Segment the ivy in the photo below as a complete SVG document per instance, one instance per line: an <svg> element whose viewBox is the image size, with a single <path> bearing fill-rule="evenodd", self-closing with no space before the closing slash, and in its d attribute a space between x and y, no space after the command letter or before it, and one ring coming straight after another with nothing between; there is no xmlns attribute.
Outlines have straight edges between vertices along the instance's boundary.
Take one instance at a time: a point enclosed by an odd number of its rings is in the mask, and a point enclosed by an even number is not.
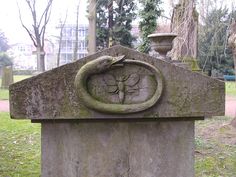
<svg viewBox="0 0 236 177"><path fill-rule="evenodd" d="M139 13L141 20L139 24L139 28L141 33L142 42L140 46L139 47L139 51L141 52L148 53L148 52L150 49L150 42L148 38L148 35L152 34L156 29L157 27L157 18L160 17L161 13L161 10L159 6L161 3L161 1L159 0L139 0L139 2L142 6L143 7Z"/></svg>

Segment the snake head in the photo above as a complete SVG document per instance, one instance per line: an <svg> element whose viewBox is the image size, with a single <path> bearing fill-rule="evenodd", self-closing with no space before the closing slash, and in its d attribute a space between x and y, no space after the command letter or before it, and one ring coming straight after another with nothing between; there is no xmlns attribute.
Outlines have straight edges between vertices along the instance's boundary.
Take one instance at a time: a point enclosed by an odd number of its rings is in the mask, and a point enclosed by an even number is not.
<svg viewBox="0 0 236 177"><path fill-rule="evenodd" d="M122 65L123 67L123 63L122 63L125 57L125 55L121 55L123 56L113 57L112 64L112 66Z"/></svg>
<svg viewBox="0 0 236 177"><path fill-rule="evenodd" d="M123 54L122 56L114 57L108 56L104 56L99 58L97 63L96 64L96 68L97 72L101 72L106 70L112 67L113 66L115 66L122 65L122 61L123 61L125 57Z"/></svg>

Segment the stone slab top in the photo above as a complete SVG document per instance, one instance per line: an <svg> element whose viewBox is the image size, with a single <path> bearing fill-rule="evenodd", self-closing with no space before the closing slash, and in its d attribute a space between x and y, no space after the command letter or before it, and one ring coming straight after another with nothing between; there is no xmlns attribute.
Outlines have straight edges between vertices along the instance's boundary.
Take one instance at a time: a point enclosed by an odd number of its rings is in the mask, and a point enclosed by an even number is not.
<svg viewBox="0 0 236 177"><path fill-rule="evenodd" d="M201 119L205 117L224 115L225 109L225 84L223 82L198 73L187 70L170 63L133 50L120 46L115 46L110 48L78 60L72 63L67 64L22 81L12 84L9 89L10 95L10 114L12 119L30 119L34 121L53 120L74 120L91 120L108 119L112 120L117 119L134 119L147 120L152 119L159 120L177 120L181 118L186 120Z"/></svg>

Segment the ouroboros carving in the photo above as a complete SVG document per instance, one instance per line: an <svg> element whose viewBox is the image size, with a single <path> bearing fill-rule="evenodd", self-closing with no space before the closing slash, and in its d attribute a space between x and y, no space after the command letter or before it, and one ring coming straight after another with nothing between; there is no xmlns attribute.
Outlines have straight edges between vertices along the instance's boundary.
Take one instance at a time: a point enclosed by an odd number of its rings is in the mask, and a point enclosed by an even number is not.
<svg viewBox="0 0 236 177"><path fill-rule="evenodd" d="M108 113L123 114L138 112L145 110L153 106L159 99L162 93L163 89L163 77L160 71L155 67L149 63L137 60L128 59L124 59L124 56L113 57L111 56L103 56L87 63L80 68L75 78L74 82L77 94L82 103L89 108L93 109L97 111ZM153 73L155 77L156 83L157 81L157 86L156 90L151 98L146 101L141 103L129 104L125 104L105 103L97 100L88 93L87 88L87 81L90 76L96 74L102 73L110 69L117 64L129 64L138 65L144 67Z"/></svg>

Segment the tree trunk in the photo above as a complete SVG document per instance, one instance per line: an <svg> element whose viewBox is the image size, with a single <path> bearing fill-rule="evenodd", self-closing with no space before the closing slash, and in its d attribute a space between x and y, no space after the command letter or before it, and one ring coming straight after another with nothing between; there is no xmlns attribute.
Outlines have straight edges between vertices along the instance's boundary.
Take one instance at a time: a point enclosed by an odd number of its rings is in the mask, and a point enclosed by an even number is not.
<svg viewBox="0 0 236 177"><path fill-rule="evenodd" d="M63 38L63 31L66 23L67 17L67 11L66 14L65 18L63 22L60 20L60 30L59 43L57 57L57 64L56 62L58 68L60 65L61 51L62 42Z"/></svg>
<svg viewBox="0 0 236 177"><path fill-rule="evenodd" d="M91 54L95 53L96 51L96 0L89 0L89 13L88 17L89 21L88 38L88 53Z"/></svg>
<svg viewBox="0 0 236 177"><path fill-rule="evenodd" d="M198 14L195 9L194 0L180 0L179 5L178 3L174 9L172 17L171 30L173 33L177 33L178 35L174 42L173 49L171 53L173 59L180 60L181 60L186 56L193 58L197 58L197 48L198 48L197 44L198 38L197 39L198 33Z"/></svg>
<svg viewBox="0 0 236 177"><path fill-rule="evenodd" d="M78 58L78 35L79 25L78 21L79 15L79 4L77 7L76 17L76 21L75 36L74 48L73 55L73 61L77 60Z"/></svg>
<svg viewBox="0 0 236 177"><path fill-rule="evenodd" d="M235 47L233 54L234 63L235 73L235 78L236 76L236 49ZM235 81L236 83L236 78ZM236 84L235 87L236 89ZM235 40L235 42L236 42L236 41Z"/></svg>
<svg viewBox="0 0 236 177"><path fill-rule="evenodd" d="M235 75L236 77L236 21L234 21L230 26L229 30L229 34L228 43L229 47L232 49L234 61Z"/></svg>
<svg viewBox="0 0 236 177"><path fill-rule="evenodd" d="M60 65L60 58L61 52L62 38L63 37L62 30L64 29L61 28L59 40L59 44L57 56L57 67L61 66Z"/></svg>
<svg viewBox="0 0 236 177"><path fill-rule="evenodd" d="M45 53L43 48L39 47L37 47L37 68L38 66L37 70L40 72L44 72L45 70Z"/></svg>
<svg viewBox="0 0 236 177"><path fill-rule="evenodd" d="M109 40L108 47L111 47L113 44L113 33L112 35L113 31L113 0L110 0L108 4L108 21L109 19L108 23L109 35Z"/></svg>
<svg viewBox="0 0 236 177"><path fill-rule="evenodd" d="M40 71L44 72L45 70L45 53L42 49L41 51L40 58L40 68L41 70Z"/></svg>

